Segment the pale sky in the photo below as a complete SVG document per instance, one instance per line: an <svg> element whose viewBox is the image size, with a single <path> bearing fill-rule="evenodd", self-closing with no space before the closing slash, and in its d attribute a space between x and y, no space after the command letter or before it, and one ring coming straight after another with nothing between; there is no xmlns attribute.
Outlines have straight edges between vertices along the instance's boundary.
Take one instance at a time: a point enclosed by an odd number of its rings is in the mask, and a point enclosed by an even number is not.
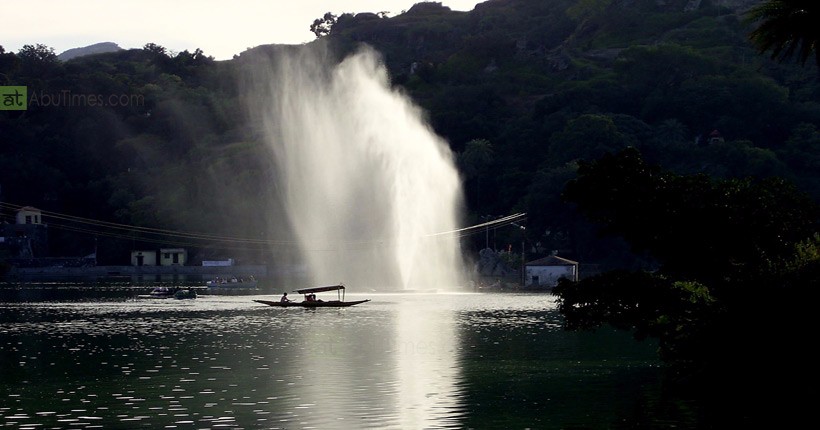
<svg viewBox="0 0 820 430"><path fill-rule="evenodd" d="M3 5L7 16L0 28L0 43L7 52L17 52L23 45L41 43L54 48L57 54L71 48L86 46L100 42L113 42L126 49L139 48L151 41L173 51L202 49L205 54L220 60L229 59L248 48L264 44L300 44L316 38L308 29L314 19L329 11L335 14L388 11L391 17L423 0L124 0L6 0ZM455 10L468 11L485 0L440 0L443 5Z"/></svg>

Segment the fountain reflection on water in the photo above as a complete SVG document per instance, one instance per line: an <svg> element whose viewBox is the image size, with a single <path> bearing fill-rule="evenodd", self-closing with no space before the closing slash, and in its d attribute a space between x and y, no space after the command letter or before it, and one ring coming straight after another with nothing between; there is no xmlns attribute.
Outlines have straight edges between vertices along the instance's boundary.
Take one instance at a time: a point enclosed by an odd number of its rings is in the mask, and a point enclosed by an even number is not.
<svg viewBox="0 0 820 430"><path fill-rule="evenodd" d="M422 112L401 93L390 88L387 72L374 51L366 48L336 64L320 43L276 56L265 67L261 67L256 80L269 82L255 102L254 110L262 112L265 134L271 149L289 219L308 269L309 280L313 285L341 282L367 289L450 288L461 285L462 266L457 236L430 236L457 229L462 201L460 181L447 143L434 134L422 118Z"/></svg>
<svg viewBox="0 0 820 430"><path fill-rule="evenodd" d="M460 427L467 408L464 401L462 368L461 357L458 350L460 343L458 336L454 312L448 309L433 309L427 311L437 314L424 318L419 318L419 309L412 303L404 302L399 304L396 315L396 372L399 378L400 389L398 399L400 422L412 428Z"/></svg>

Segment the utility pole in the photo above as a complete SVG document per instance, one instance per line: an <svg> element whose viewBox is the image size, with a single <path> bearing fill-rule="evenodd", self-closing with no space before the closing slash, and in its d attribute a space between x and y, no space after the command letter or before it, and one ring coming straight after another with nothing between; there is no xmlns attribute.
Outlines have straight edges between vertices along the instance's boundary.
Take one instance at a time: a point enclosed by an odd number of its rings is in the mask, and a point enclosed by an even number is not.
<svg viewBox="0 0 820 430"><path fill-rule="evenodd" d="M521 264L520 268L521 276L521 286L523 287L526 282L526 275L525 271L526 267L525 250L525 233L526 227L513 222L510 224L517 227L521 230L522 235L521 240Z"/></svg>
<svg viewBox="0 0 820 430"><path fill-rule="evenodd" d="M489 225L490 215L485 215L480 217L485 221L485 249L490 247L489 246Z"/></svg>
<svg viewBox="0 0 820 430"><path fill-rule="evenodd" d="M525 243L524 238L522 235L521 246L521 251L522 249L521 258L521 283L522 287L525 285L526 281L526 275L525 271L526 267L525 250Z"/></svg>

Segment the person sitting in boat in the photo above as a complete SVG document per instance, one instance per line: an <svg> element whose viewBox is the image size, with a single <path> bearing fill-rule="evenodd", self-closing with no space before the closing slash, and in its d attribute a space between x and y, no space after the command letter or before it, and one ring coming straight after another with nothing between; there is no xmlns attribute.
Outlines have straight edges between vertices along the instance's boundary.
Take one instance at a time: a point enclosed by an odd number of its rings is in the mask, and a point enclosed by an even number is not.
<svg viewBox="0 0 820 430"><path fill-rule="evenodd" d="M316 300L315 295L313 294L308 294L306 297L306 301L309 302L315 302Z"/></svg>
<svg viewBox="0 0 820 430"><path fill-rule="evenodd" d="M282 298L281 296L280 302L284 303L288 303L292 301L287 297L287 292L284 292Z"/></svg>

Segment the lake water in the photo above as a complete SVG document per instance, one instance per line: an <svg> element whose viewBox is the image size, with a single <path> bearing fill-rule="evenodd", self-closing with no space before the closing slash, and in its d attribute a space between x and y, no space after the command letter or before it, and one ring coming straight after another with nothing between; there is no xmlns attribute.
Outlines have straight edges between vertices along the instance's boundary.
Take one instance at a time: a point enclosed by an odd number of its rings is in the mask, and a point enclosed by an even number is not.
<svg viewBox="0 0 820 430"><path fill-rule="evenodd" d="M662 368L652 343L634 341L629 334L607 330L579 333L562 331L553 296L546 294L347 294L346 300L369 298L371 302L348 308L272 308L251 301L272 296L201 296L194 300L97 299L93 301L49 301L0 304L0 423L9 428L350 428L617 428L683 426L692 418L685 404L665 400L661 390Z"/></svg>

